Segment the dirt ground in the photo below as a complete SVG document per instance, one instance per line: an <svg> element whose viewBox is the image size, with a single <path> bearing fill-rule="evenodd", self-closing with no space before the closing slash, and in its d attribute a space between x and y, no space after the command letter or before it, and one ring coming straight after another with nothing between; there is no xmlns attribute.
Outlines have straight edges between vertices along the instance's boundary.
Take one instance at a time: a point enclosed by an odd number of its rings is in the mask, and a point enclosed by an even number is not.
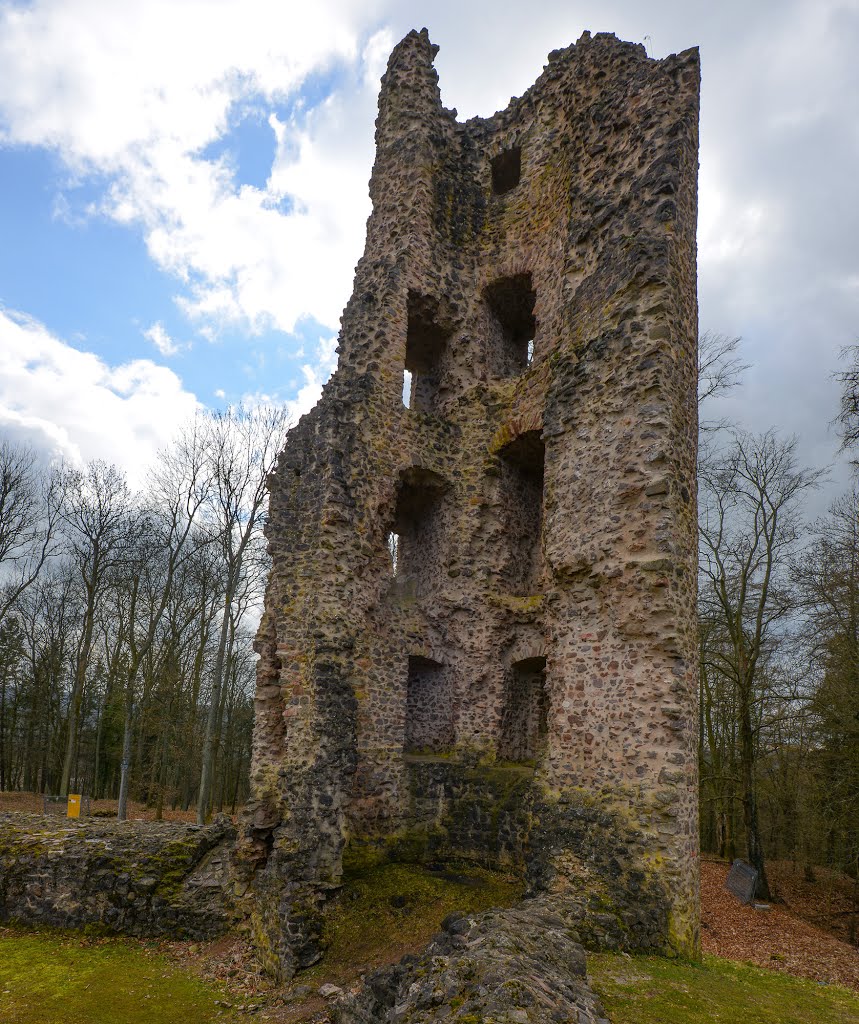
<svg viewBox="0 0 859 1024"><path fill-rule="evenodd" d="M729 959L749 962L759 966L826 983L837 983L859 991L859 948L836 936L846 934L848 914L843 913L852 897L852 880L816 868L817 880L813 883L804 881L802 871L787 862L774 862L767 867L772 888L783 902L772 902L766 910L743 905L723 887L730 866L720 861L704 860L701 865L702 947L705 952Z"/></svg>
<svg viewBox="0 0 859 1024"><path fill-rule="evenodd" d="M26 792L0 792L0 812L13 812L42 813L44 805L42 795ZM156 820L156 809L129 799L127 809L128 818L134 820ZM97 817L115 817L117 810L117 800L91 800L91 814ZM163 807L162 820L184 822L194 822L196 818L196 808L191 808L185 812L180 809L172 810L168 804ZM226 808L224 812L229 813L230 808Z"/></svg>

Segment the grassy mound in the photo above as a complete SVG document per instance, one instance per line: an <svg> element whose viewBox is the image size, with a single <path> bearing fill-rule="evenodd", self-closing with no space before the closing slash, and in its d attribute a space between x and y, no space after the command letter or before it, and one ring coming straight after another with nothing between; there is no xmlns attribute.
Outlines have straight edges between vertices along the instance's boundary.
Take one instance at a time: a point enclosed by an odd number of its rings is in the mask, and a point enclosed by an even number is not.
<svg viewBox="0 0 859 1024"><path fill-rule="evenodd" d="M155 943L116 939L97 939L53 931L37 932L0 928L0 1023L11 1024L228 1024L250 1018L236 1009L237 995L206 981L158 951ZM810 1024L858 1024L859 993L709 956L699 963L604 953L587 958L591 983L602 998L613 1024ZM468 913L517 901L521 884L505 876L473 868L432 870L419 866L387 864L350 879L328 906L330 944L324 961L295 979L308 993L285 1006L262 993L252 1001L267 1004L255 1020L300 1021L322 1006L314 991L324 980L344 984L367 970L421 948L438 928L440 920L454 910Z"/></svg>
<svg viewBox="0 0 859 1024"><path fill-rule="evenodd" d="M830 986L706 955L702 962L674 961L656 957L630 957L615 953L588 956L588 972L592 986L601 997L613 1024L710 1024L721 1021L727 1024L855 1024L859 1021L859 995L845 988Z"/></svg>

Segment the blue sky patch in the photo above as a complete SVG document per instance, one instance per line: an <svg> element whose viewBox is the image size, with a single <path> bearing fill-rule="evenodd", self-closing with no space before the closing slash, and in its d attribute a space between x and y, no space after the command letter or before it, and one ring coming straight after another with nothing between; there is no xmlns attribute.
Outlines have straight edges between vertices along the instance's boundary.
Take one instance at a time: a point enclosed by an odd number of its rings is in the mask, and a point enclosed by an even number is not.
<svg viewBox="0 0 859 1024"><path fill-rule="evenodd" d="M0 170L0 222L3 226L4 245L0 246L0 301L6 307L19 310L40 320L54 333L115 363L153 353L153 347L139 332L160 319L175 320L174 281L154 266L139 232L114 223L99 214L87 214L87 207L103 194L104 181L89 181L76 188L62 188L70 176L50 151L24 148L4 149Z"/></svg>
<svg viewBox="0 0 859 1024"><path fill-rule="evenodd" d="M233 172L236 188L247 185L264 191L271 171L277 147L275 134L268 121L268 112L260 107L245 107L240 117L225 135L205 148L200 155L203 160L214 160L225 159Z"/></svg>

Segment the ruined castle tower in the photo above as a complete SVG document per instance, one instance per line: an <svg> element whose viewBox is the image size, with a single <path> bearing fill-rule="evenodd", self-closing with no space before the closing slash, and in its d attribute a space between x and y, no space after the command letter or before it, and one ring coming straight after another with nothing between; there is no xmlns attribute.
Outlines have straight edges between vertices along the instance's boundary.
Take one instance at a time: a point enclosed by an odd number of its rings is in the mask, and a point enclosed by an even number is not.
<svg viewBox="0 0 859 1024"><path fill-rule="evenodd" d="M272 970L285 975L319 957L323 897L344 875L383 858L473 858L523 871L533 892L554 893L584 940L597 945L694 951L697 945L696 656L694 611L696 570L696 200L699 64L695 49L656 62L637 46L602 34L553 53L535 86L500 113L462 123L441 105L432 45L426 31L410 33L394 50L381 84L366 247L342 321L338 368L315 409L292 430L271 483L269 540L274 562L260 634L251 799L239 855L240 873L253 898L255 936Z"/></svg>

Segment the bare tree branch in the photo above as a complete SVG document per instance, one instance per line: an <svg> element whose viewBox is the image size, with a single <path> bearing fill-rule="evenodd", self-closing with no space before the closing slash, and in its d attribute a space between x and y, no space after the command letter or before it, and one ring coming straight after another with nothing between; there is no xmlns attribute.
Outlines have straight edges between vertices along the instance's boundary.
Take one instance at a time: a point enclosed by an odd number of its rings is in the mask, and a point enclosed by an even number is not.
<svg viewBox="0 0 859 1024"><path fill-rule="evenodd" d="M855 450L859 444L859 343L845 347L841 350L840 358L848 362L847 368L834 374L835 378L841 386L841 390L839 411L834 421L841 438L840 452Z"/></svg>

